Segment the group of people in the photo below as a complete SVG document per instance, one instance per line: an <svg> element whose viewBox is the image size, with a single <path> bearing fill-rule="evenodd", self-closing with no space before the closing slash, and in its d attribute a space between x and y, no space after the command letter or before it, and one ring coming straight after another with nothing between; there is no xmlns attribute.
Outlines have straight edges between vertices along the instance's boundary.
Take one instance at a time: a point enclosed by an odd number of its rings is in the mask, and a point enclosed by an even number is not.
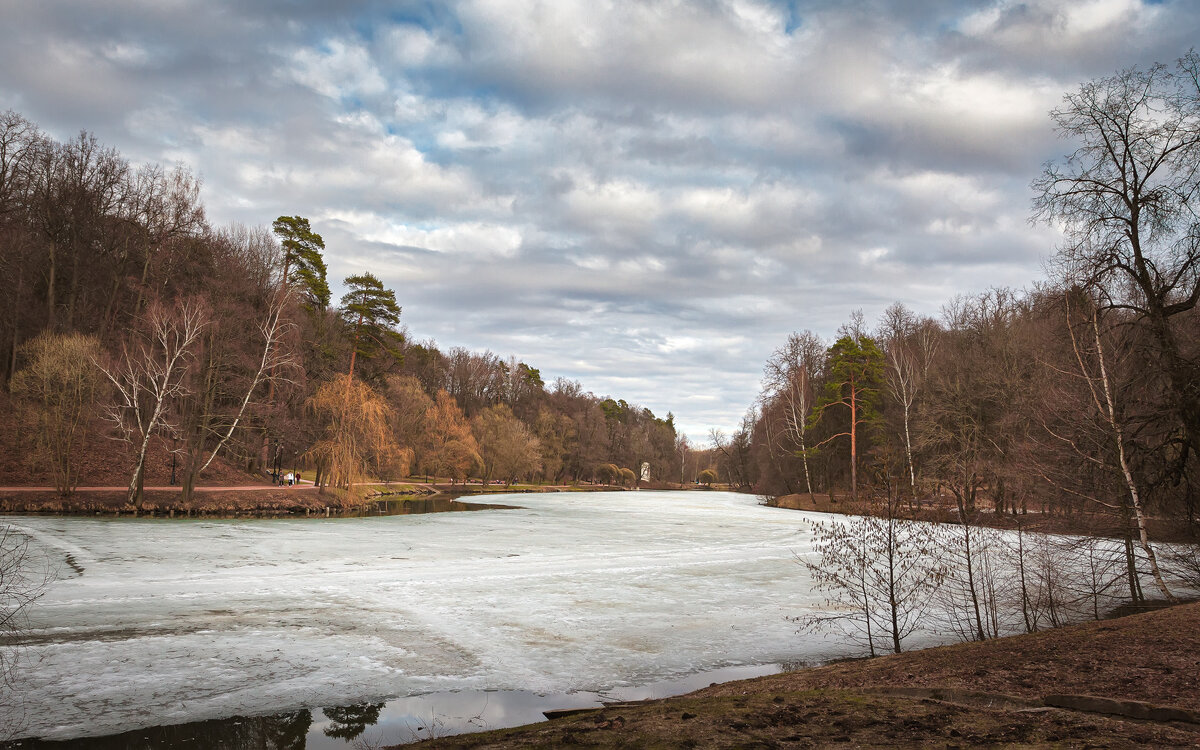
<svg viewBox="0 0 1200 750"><path fill-rule="evenodd" d="M287 472L285 475L278 472L273 472L272 475L273 481L277 484L283 486L291 486L295 484L299 484L301 480L301 476L299 472Z"/></svg>

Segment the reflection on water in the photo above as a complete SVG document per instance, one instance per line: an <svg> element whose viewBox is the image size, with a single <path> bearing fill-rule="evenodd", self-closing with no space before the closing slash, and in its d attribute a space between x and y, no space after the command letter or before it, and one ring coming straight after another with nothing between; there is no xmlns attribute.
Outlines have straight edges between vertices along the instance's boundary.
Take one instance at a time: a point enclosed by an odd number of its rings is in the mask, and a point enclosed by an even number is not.
<svg viewBox="0 0 1200 750"><path fill-rule="evenodd" d="M353 747L406 743L444 736L516 726L542 721L545 710L596 707L605 702L640 700L684 694L717 682L750 678L780 672L779 664L733 666L640 686L625 686L606 691L543 694L520 690L485 691L469 690L416 695L378 703L362 703L315 710L303 709L279 715L230 718L142 729L109 736L60 741L22 740L0 744L0 750L154 750L170 748L199 748L295 750L346 750Z"/></svg>
<svg viewBox="0 0 1200 750"><path fill-rule="evenodd" d="M323 728L323 734L328 737L346 740L352 740L364 732L368 726L372 726L378 722L380 713L385 704L381 702L356 704L340 707L326 707L321 710L331 722Z"/></svg>
<svg viewBox="0 0 1200 750"><path fill-rule="evenodd" d="M394 497L385 497L369 500L365 505L338 513L339 517L354 517L419 514L496 509L514 509L518 507L510 505L468 502L436 496L424 497L392 498Z"/></svg>
<svg viewBox="0 0 1200 750"><path fill-rule="evenodd" d="M305 750L313 718L308 708L272 716L235 717L176 725L146 728L109 736L60 741L20 740L0 744L0 749L19 748L23 750L156 750L160 748L226 748L233 750L244 748L271 748L277 750Z"/></svg>

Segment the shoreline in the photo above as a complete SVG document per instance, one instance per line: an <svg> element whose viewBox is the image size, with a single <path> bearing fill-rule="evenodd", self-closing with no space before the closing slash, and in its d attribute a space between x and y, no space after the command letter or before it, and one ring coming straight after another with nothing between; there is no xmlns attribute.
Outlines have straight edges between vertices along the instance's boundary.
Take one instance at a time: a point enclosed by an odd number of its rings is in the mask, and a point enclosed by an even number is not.
<svg viewBox="0 0 1200 750"><path fill-rule="evenodd" d="M1072 514L1050 514L1034 511L1017 514L999 513L978 507L970 516L971 525L1005 531L1015 531L1019 528L1025 532L1077 536L1093 536L1123 540L1126 529L1114 515L1100 512ZM805 494L794 493L781 496L765 496L764 506L782 509L836 515L871 515L871 505L861 501L854 503L847 498L831 503L826 494L817 494L815 503ZM943 503L937 505L927 501L917 509L903 508L896 516L901 519L956 525L960 523L956 508ZM1180 525L1171 523L1161 518L1147 517L1148 531L1154 543L1195 543L1195 533Z"/></svg>
<svg viewBox="0 0 1200 750"><path fill-rule="evenodd" d="M513 748L579 745L610 748L653 746L689 747L864 746L944 747L985 744L1043 747L1085 743L1090 747L1191 745L1200 744L1200 674L1195 671L1195 654L1200 652L1200 603L1190 603L981 642L965 642L864 659L851 659L760 677L716 684L685 695L559 714L560 718L523 726L448 737L421 744L434 748Z"/></svg>
<svg viewBox="0 0 1200 750"><path fill-rule="evenodd" d="M127 489L115 487L81 487L67 497L53 489L42 487L0 487L0 515L65 516L127 518L323 518L390 514L377 512L382 504L423 500L469 502L473 505L488 504L461 500L499 495L561 493L586 493L632 491L627 488L607 485L518 485L510 488L404 482L400 483L371 483L371 487L381 488L361 498L345 498L334 492L321 493L311 482L294 486L252 485L197 487L188 503L180 501L180 487L151 487L145 489L142 508L135 508L126 502ZM646 487L640 491L677 490L673 487Z"/></svg>

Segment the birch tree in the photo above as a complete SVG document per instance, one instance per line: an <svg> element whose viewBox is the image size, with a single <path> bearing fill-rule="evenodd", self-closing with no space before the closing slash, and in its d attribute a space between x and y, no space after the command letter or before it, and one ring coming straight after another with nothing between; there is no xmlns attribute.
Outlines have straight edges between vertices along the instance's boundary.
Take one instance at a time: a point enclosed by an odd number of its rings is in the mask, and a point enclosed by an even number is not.
<svg viewBox="0 0 1200 750"><path fill-rule="evenodd" d="M177 436L179 428L168 420L173 401L189 393L185 378L203 331L209 324L207 308L197 300L182 300L169 307L157 300L150 304L144 317L144 331L138 333L133 341L123 344L120 358L112 366L102 366L102 370L115 389L115 400L105 407L106 415L116 428L122 440L133 447L135 459L127 495L129 503L139 510L142 506L146 460L152 437L161 430Z"/></svg>
<svg viewBox="0 0 1200 750"><path fill-rule="evenodd" d="M209 345L210 363L205 369L204 395L192 410L194 414L193 423L186 437L184 468L181 484L183 502L189 501L199 477L228 444L238 428L243 422L261 386L289 381L291 375L300 364L296 353L285 348L284 339L295 326L284 317L287 300L285 293L278 293L270 303L257 327L260 338L259 348L249 370L249 376L236 401L237 409L230 414L220 415L215 413L215 394L221 374L211 360L215 346ZM210 439L217 440L210 450L207 446Z"/></svg>
<svg viewBox="0 0 1200 750"><path fill-rule="evenodd" d="M1070 294L1063 296L1067 306L1068 326L1076 359L1087 386L1093 405L1107 430L1117 457L1117 468L1127 493L1128 507L1137 529L1138 539L1150 567L1150 571L1156 585L1167 600L1173 602L1177 600L1166 584L1159 566L1155 552L1149 540L1141 489L1132 471L1124 425L1119 416L1119 407L1110 377L1100 325L1100 311L1094 307L1091 311L1089 332L1094 343L1094 365L1090 366L1085 360L1085 354L1070 322ZM1131 564L1131 576L1136 576L1136 571Z"/></svg>
<svg viewBox="0 0 1200 750"><path fill-rule="evenodd" d="M772 354L765 367L764 380L768 390L782 404L784 438L791 443L793 452L801 458L806 488L811 501L815 501L811 471L809 466L810 448L807 437L809 422L816 400L816 386L819 375L825 364L826 347L821 338L809 330L790 335L787 343ZM764 415L769 420L765 406Z"/></svg>
<svg viewBox="0 0 1200 750"><path fill-rule="evenodd" d="M885 311L879 337L883 341L886 358L885 379L887 391L900 409L905 453L911 491L916 495L916 472L913 452L912 425L916 403L922 390L937 347L936 328L932 321L918 321L913 313L898 301Z"/></svg>

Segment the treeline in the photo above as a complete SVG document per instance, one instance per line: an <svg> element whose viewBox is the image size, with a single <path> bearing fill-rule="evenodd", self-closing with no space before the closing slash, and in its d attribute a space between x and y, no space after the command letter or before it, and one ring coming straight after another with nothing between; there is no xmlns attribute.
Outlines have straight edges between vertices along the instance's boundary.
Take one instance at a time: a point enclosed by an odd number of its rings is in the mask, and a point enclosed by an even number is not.
<svg viewBox="0 0 1200 750"><path fill-rule="evenodd" d="M0 336L0 377L20 416L23 453L68 493L78 484L77 459L86 446L111 437L124 442L129 463L130 502L140 504L148 454L156 450L174 451L186 497L217 456L252 473L300 464L314 469L321 483L348 487L365 476L392 478L418 472L444 478L635 481L646 473L655 479L680 481L689 452L672 419L618 399L596 397L576 382L558 379L547 385L537 368L517 360L414 340L402 326L396 295L368 271L345 279L346 294L335 304L328 285L324 241L303 216L280 216L271 227L214 227L206 220L198 179L184 167L136 166L86 132L66 142L56 142L19 114L0 113L0 270L7 282Z"/></svg>
<svg viewBox="0 0 1200 750"><path fill-rule="evenodd" d="M1087 289L1047 285L1025 292L998 289L948 302L939 320L917 316L897 302L872 329L857 315L828 343L809 331L792 334L767 362L760 398L740 429L726 444L720 468L731 481L771 495L829 493L850 498L891 489L918 505L929 497L947 496L967 511L1071 513L1140 503L1154 512L1196 523L1199 486L1196 453L1181 425L1176 395L1159 369L1160 357L1136 313L1104 308ZM1171 321L1174 337L1193 366L1200 344L1200 328L1194 310Z"/></svg>
<svg viewBox="0 0 1200 750"><path fill-rule="evenodd" d="M766 494L817 493L874 503L877 515L893 521L902 507L910 518L923 504L950 507L959 535L958 545L923 538L898 542L894 525L858 529L850 537L826 530L826 546L833 558L896 564L898 548L922 556L920 550L953 550L964 557L940 575L927 570L914 579L917 589L944 574L970 577L956 611L971 609L965 633L981 638L1000 629L988 626L986 563L973 557L971 529L985 511L1012 517L1021 526L1030 513L1105 518L1123 536L1123 554L1068 563L1044 553L1047 586L1062 585L1069 571L1093 567L1092 590L1121 586L1132 600L1142 599L1140 576L1144 574L1170 599L1151 538L1155 528L1196 537L1200 496L1200 58L1192 52L1173 67L1133 68L1083 86L1051 115L1061 133L1078 148L1064 159L1047 165L1033 183L1035 217L1065 229L1065 239L1053 262L1053 278L1023 293L1000 288L945 303L937 319L918 316L899 303L890 307L873 326L858 312L828 342L810 331L795 333L769 357L762 391L739 431L721 445L721 471L732 482ZM1020 595L1026 622L1037 623L1027 590ZM1019 551L1014 558L1023 575L1027 557ZM879 580L896 581L896 570L888 568ZM990 546L975 541L975 555Z"/></svg>

